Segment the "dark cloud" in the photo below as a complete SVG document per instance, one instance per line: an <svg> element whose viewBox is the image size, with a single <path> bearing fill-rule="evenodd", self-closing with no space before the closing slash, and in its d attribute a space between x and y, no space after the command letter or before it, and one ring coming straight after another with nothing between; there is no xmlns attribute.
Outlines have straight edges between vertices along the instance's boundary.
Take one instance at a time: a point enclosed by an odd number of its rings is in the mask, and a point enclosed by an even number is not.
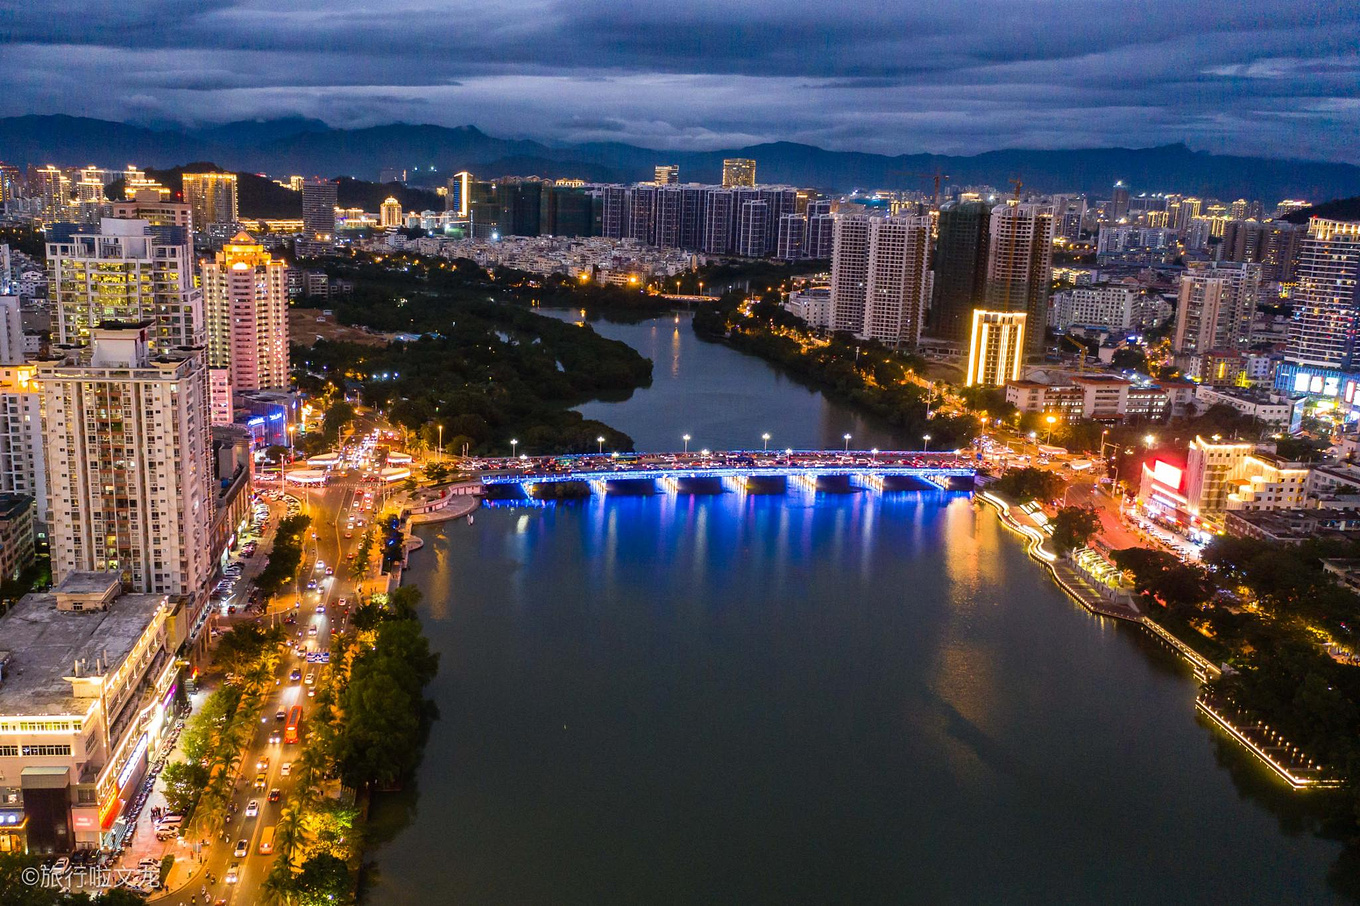
<svg viewBox="0 0 1360 906"><path fill-rule="evenodd" d="M407 0L379 5L366 0L130 0L121 6L87 0L33 0L13 6L0 26L0 114L49 112L200 123L301 114L346 127L403 120L477 125L491 133L554 140L623 140L654 147L700 148L782 139L862 150L976 152L999 147L1066 147L1182 141L1207 150L1360 161L1360 6L1316 0L1257 0L1242 4L1132 0L991 0L776 2L772 0L500 0L496 3Z"/></svg>

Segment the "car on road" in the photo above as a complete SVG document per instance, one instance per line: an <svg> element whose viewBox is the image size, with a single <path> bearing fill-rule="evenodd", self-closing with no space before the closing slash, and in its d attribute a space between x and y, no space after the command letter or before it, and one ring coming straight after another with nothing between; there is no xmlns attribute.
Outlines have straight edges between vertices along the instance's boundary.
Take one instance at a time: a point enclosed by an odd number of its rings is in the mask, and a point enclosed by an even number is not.
<svg viewBox="0 0 1360 906"><path fill-rule="evenodd" d="M239 880L240 870L240 863L232 863L228 869L224 879L225 882L229 884L234 884Z"/></svg>
<svg viewBox="0 0 1360 906"><path fill-rule="evenodd" d="M254 788L258 790L264 790L267 784L267 777L263 772L257 774L253 784Z"/></svg>
<svg viewBox="0 0 1360 906"><path fill-rule="evenodd" d="M269 744L279 744L281 741L281 735L276 729L269 734L268 740Z"/></svg>
<svg viewBox="0 0 1360 906"><path fill-rule="evenodd" d="M353 538L353 532L347 530L344 534L344 538L349 539Z"/></svg>
<svg viewBox="0 0 1360 906"><path fill-rule="evenodd" d="M316 608L316 614L324 614L326 611L326 607L324 603L319 603Z"/></svg>
<svg viewBox="0 0 1360 906"><path fill-rule="evenodd" d="M267 799L270 802L278 802L281 798L281 792L279 788L272 788L269 792Z"/></svg>
<svg viewBox="0 0 1360 906"><path fill-rule="evenodd" d="M286 712L281 709L275 713L275 718L276 722L283 722L286 718Z"/></svg>
<svg viewBox="0 0 1360 906"><path fill-rule="evenodd" d="M317 627L314 625L308 627L308 634L314 637L317 633Z"/></svg>
<svg viewBox="0 0 1360 906"><path fill-rule="evenodd" d="M294 682L299 682L302 678L302 671L298 668L294 668L289 675L289 679Z"/></svg>
<svg viewBox="0 0 1360 906"><path fill-rule="evenodd" d="M325 569L325 564L323 560L318 559L315 564L314 570L319 571Z"/></svg>
<svg viewBox="0 0 1360 906"><path fill-rule="evenodd" d="M286 777L291 775L292 762L284 762L281 766L280 771L280 775Z"/></svg>
<svg viewBox="0 0 1360 906"><path fill-rule="evenodd" d="M335 570L331 567L327 567L325 571L326 576L333 576Z"/></svg>
<svg viewBox="0 0 1360 906"><path fill-rule="evenodd" d="M258 771L266 771L269 766L269 757L261 757L257 762L256 766Z"/></svg>
<svg viewBox="0 0 1360 906"><path fill-rule="evenodd" d="M235 858L243 858L248 854L249 848L249 841L241 838L236 844L233 853Z"/></svg>
<svg viewBox="0 0 1360 906"><path fill-rule="evenodd" d="M315 680L315 676L314 672L309 671L306 675L305 682L308 686L314 684Z"/></svg>
<svg viewBox="0 0 1360 906"><path fill-rule="evenodd" d="M250 799L247 804L245 813L245 817L256 817L259 812L259 805L258 801L254 799Z"/></svg>

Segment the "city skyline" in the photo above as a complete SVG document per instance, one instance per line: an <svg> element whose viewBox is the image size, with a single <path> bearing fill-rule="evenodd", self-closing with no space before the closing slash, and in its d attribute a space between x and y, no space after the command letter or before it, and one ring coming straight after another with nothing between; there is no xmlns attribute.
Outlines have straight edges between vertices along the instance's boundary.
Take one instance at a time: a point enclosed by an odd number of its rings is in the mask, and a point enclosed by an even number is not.
<svg viewBox="0 0 1360 906"><path fill-rule="evenodd" d="M1341 7L1309 10L1274 2L1206 14L1198 3L1140 11L1124 5L1055 3L1041 9L993 1L982 4L938 4L921 9L801 8L766 2L720 11L696 2L649 9L613 3L476 6L438 2L417 9L376 11L341 2L319 9L231 2L203 9L169 2L122 7L113 18L33 2L14 12L0 60L11 82L0 115L57 112L156 124L205 124L289 115L316 117L336 127L372 126L399 121L482 128L549 141L617 141L699 151L786 139L842 151L968 153L1016 147L1098 147L1185 142L1197 150L1356 162L1355 149L1335 140L1360 124L1353 98L1360 14ZM444 16L458 27L431 29Z"/></svg>

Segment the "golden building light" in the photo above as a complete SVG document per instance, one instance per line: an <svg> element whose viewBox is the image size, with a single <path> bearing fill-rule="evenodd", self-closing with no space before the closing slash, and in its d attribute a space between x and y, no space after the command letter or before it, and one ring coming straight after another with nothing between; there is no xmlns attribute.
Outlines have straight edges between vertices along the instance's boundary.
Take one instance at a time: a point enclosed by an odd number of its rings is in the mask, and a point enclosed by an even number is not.
<svg viewBox="0 0 1360 906"><path fill-rule="evenodd" d="M1024 351L1026 313L1022 311L1007 312L974 309L965 386L1000 386L1020 377Z"/></svg>

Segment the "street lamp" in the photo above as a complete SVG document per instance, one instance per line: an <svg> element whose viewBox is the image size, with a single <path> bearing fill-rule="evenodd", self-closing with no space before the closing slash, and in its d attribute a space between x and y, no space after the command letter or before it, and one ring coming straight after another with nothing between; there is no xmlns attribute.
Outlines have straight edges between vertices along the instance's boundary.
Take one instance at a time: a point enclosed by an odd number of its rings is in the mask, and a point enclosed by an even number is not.
<svg viewBox="0 0 1360 906"><path fill-rule="evenodd" d="M844 450L848 453L848 449L849 443L851 439L851 434L847 433L843 435L843 439L845 444Z"/></svg>
<svg viewBox="0 0 1360 906"><path fill-rule="evenodd" d="M1047 443L1051 446L1053 428L1057 420L1055 416L1050 415L1045 418L1048 425Z"/></svg>
<svg viewBox="0 0 1360 906"><path fill-rule="evenodd" d="M761 434L763 442L765 451L768 452L768 443L771 438L771 436L768 432Z"/></svg>
<svg viewBox="0 0 1360 906"><path fill-rule="evenodd" d="M929 448L929 443L933 436L929 434L923 434L922 436L924 444L923 452L928 452Z"/></svg>
<svg viewBox="0 0 1360 906"><path fill-rule="evenodd" d="M878 453L878 448L871 448L871 459L876 462L876 457Z"/></svg>
<svg viewBox="0 0 1360 906"><path fill-rule="evenodd" d="M1152 434L1147 434L1144 439L1146 447L1151 448L1155 444L1156 440Z"/></svg>
<svg viewBox="0 0 1360 906"><path fill-rule="evenodd" d="M442 463L442 436L443 428L442 424L437 425L438 437L438 458Z"/></svg>
<svg viewBox="0 0 1360 906"><path fill-rule="evenodd" d="M518 442L517 438L510 441L512 448L512 459L515 455Z"/></svg>
<svg viewBox="0 0 1360 906"><path fill-rule="evenodd" d="M603 436L597 436L598 451L602 456L602 446L605 439Z"/></svg>
<svg viewBox="0 0 1360 906"><path fill-rule="evenodd" d="M289 445L290 453L294 448L294 435L297 429L297 424L290 424L287 429L289 440Z"/></svg>
<svg viewBox="0 0 1360 906"><path fill-rule="evenodd" d="M687 456L688 450L688 444L691 439L691 435L687 433L681 436L684 443L684 451Z"/></svg>

